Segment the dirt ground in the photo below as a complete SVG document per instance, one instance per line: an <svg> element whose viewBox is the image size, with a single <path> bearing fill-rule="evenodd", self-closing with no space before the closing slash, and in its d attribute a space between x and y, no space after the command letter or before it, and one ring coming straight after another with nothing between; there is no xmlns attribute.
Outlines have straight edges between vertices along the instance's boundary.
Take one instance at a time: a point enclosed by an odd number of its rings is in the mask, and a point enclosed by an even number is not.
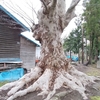
<svg viewBox="0 0 100 100"><path fill-rule="evenodd" d="M76 91L68 90L64 90L66 89L62 88L58 90L57 91L57 92L53 98L50 100L83 100L82 96ZM100 76L100 69L98 69L94 66L90 67L92 66L85 66L77 64L79 65L75 66L77 69L89 75L98 76ZM88 95L89 99L87 100L92 100L91 97L94 96L100 96L100 81L97 81L95 84L91 84L88 86L87 87L88 92L87 90L86 92ZM43 100L45 99L41 96L37 96L37 95L39 92L38 90L37 92L33 92L26 95L25 96L16 98L15 100ZM7 96L6 95L7 91L3 91L1 92L0 93L0 100L7 100ZM61 95L62 93L62 96L58 96L58 94Z"/></svg>

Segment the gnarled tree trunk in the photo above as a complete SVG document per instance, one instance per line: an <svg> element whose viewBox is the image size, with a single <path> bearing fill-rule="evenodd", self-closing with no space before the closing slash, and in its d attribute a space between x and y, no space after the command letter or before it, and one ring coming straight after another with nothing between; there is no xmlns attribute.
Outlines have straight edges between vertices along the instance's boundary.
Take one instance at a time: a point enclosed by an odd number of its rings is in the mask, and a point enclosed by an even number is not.
<svg viewBox="0 0 100 100"><path fill-rule="evenodd" d="M40 63L39 61L38 66L44 70L47 68L56 70L65 69L67 70L68 64L67 60L64 54L64 52L62 47L61 38L60 40L61 34L60 32L59 34L59 30L55 28L55 29L53 32L50 26L50 29L47 29L44 25L44 28L42 24L41 26L38 26L37 30L35 30L36 32L34 34L34 38L35 36L37 40L40 40L41 44L41 50ZM47 31L48 30L50 31Z"/></svg>
<svg viewBox="0 0 100 100"><path fill-rule="evenodd" d="M17 96L22 96L30 92L32 92L38 89L42 91L41 92L39 95L47 95L46 99L44 100L49 100L55 93L57 88L58 89L63 86L66 88L70 88L74 90L76 90L82 95L84 99L87 99L87 95L85 94L86 88L85 90L85 86L91 82L95 82L94 81L96 78L88 76L85 74L77 70L72 66L70 64L67 60L64 54L60 37L64 29L68 24L73 17L75 17L74 11L76 6L80 0L72 0L72 3L66 13L65 8L65 0L41 0L42 4L42 7L38 13L38 20L39 20L38 24L33 24L32 28L31 28L33 33L36 40L40 41L41 45L41 54L40 61L36 67L29 73L25 75L20 79L16 82L9 83L0 88L0 91L8 89L12 89L8 92L8 99L6 100L14 100L12 99L19 97Z"/></svg>

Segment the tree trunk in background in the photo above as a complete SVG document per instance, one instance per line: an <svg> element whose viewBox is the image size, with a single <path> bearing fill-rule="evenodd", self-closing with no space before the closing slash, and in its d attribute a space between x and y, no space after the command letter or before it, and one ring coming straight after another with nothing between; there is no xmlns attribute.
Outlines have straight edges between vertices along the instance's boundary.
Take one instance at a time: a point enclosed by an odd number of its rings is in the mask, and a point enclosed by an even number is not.
<svg viewBox="0 0 100 100"><path fill-rule="evenodd" d="M88 58L88 56L87 45L87 38L86 41L86 61L90 60Z"/></svg>
<svg viewBox="0 0 100 100"><path fill-rule="evenodd" d="M93 52L93 48L94 44L93 46L94 37L94 33L90 33L90 44L89 57L89 62L91 65L94 58Z"/></svg>
<svg viewBox="0 0 100 100"><path fill-rule="evenodd" d="M83 39L84 39L83 26L82 24L82 63L83 65L84 63L84 40Z"/></svg>
<svg viewBox="0 0 100 100"><path fill-rule="evenodd" d="M70 51L70 60L72 60L72 58L71 55L72 57L71 53L71 49Z"/></svg>
<svg viewBox="0 0 100 100"><path fill-rule="evenodd" d="M89 64L92 64L92 44L91 33L90 36L90 42L89 55Z"/></svg>
<svg viewBox="0 0 100 100"><path fill-rule="evenodd" d="M95 39L96 37L95 42L96 40L95 45L95 54L96 52L95 57L95 62L97 62L99 54L98 53L98 49L99 45L98 41L98 37L96 35Z"/></svg>
<svg viewBox="0 0 100 100"><path fill-rule="evenodd" d="M78 61L80 65L80 53L78 49L78 58L79 60Z"/></svg>

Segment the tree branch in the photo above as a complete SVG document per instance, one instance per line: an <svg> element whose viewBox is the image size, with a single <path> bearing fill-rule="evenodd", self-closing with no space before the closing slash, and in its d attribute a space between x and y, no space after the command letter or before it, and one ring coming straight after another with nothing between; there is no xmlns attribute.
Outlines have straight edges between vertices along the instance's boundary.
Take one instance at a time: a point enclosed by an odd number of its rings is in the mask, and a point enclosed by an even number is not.
<svg viewBox="0 0 100 100"><path fill-rule="evenodd" d="M44 6L45 8L44 13L48 12L48 8L45 2L43 1L45 0L40 0Z"/></svg>
<svg viewBox="0 0 100 100"><path fill-rule="evenodd" d="M57 0L52 0L50 7L51 9L49 10L54 10L55 6L56 8Z"/></svg>
<svg viewBox="0 0 100 100"><path fill-rule="evenodd" d="M56 6L57 2L57 0L53 0L49 1L45 0L40 0L42 3L44 7L44 14L47 14L53 11Z"/></svg>
<svg viewBox="0 0 100 100"><path fill-rule="evenodd" d="M75 12L75 8L77 4L78 4L80 0L72 0L72 2L69 8L66 13L65 18L64 28L68 25L71 20L76 16Z"/></svg>
<svg viewBox="0 0 100 100"><path fill-rule="evenodd" d="M72 2L68 10L67 11L67 12L71 12L74 8L75 10L76 5L78 4L80 0L72 0Z"/></svg>
<svg viewBox="0 0 100 100"><path fill-rule="evenodd" d="M32 23L34 23L32 19L19 11L20 10L16 9L11 5L5 2L5 5L13 12L21 17L29 26L30 27L31 27L30 22L29 24L28 20Z"/></svg>

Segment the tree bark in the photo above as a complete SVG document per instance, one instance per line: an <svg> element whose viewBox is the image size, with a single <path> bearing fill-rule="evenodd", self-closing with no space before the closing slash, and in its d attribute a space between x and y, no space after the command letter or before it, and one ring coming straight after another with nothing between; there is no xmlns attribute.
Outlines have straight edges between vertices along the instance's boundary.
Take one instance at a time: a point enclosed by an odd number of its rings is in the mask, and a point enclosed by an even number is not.
<svg viewBox="0 0 100 100"><path fill-rule="evenodd" d="M73 17L74 17L73 12L77 3L80 1L78 0L74 3L72 2L70 7L66 13L65 8L65 0L60 0L54 1L56 0L51 0L51 3L48 3L48 1L43 2L43 0L42 1L42 2L44 6L44 8L43 9L39 11L39 15L38 17L39 21L38 25L33 26L32 30L34 33L33 37L34 36L36 40L40 41L42 49L41 52L40 62L39 62L38 66L45 69L45 68L49 67L50 68L59 68L63 69L61 68L67 69L68 65L68 62L64 54L63 47L62 48L61 38L60 38L63 31L65 27L64 24L64 20L66 20L66 18L70 20L67 20L67 24L69 23L72 18ZM71 15L71 18L66 17L69 15L66 16L66 14L72 14L68 16L70 17Z"/></svg>
<svg viewBox="0 0 100 100"><path fill-rule="evenodd" d="M61 35L57 36L59 35L55 32L55 33L52 34L54 35L48 34L48 33L43 35L41 39L41 50L40 63L39 61L38 66L44 69L46 68L55 69L60 69L58 68L64 69L62 68L67 69L68 65L68 63L66 57L65 57L61 41L60 36Z"/></svg>
<svg viewBox="0 0 100 100"><path fill-rule="evenodd" d="M40 62L38 64L39 67L44 69L45 70L47 68L54 69L58 68L57 69L61 68L62 69L66 69L67 71L68 63L66 57L65 57L61 41L61 33L59 33L59 29L56 28L58 27L53 27L54 29L54 31L51 30L53 29L49 29L47 26L42 25L39 25L35 26L35 28L34 35L35 39L39 40L41 44L41 51ZM53 25L52 24L50 28L55 24L56 24L54 21Z"/></svg>

